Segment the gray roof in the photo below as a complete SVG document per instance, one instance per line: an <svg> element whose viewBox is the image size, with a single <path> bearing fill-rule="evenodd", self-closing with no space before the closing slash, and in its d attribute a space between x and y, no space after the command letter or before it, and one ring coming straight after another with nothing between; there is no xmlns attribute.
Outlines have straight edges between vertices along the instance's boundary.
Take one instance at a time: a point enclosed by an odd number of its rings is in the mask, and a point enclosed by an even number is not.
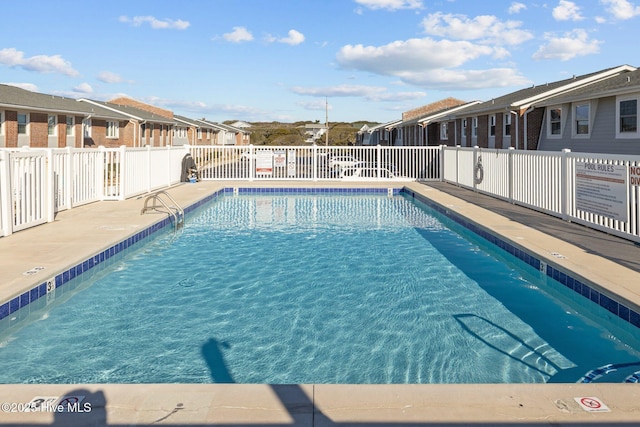
<svg viewBox="0 0 640 427"><path fill-rule="evenodd" d="M250 134L251 132L247 130L243 129L236 128L232 126L214 122L211 122L203 118L204 119L199 119L198 122L201 122L216 128L230 132L237 133Z"/></svg>
<svg viewBox="0 0 640 427"><path fill-rule="evenodd" d="M125 105L120 105L108 102L93 100L84 98L86 99L80 99L79 101L92 105L104 108L123 115L127 118L131 118L142 121L170 124L175 124L174 120L151 112L134 107Z"/></svg>
<svg viewBox="0 0 640 427"><path fill-rule="evenodd" d="M584 86L578 88L547 99L537 105L544 106L566 102L573 102L631 93L632 92L640 92L640 70L636 70L619 74L619 75Z"/></svg>
<svg viewBox="0 0 640 427"><path fill-rule="evenodd" d="M574 88L589 84L590 82L617 75L622 72L635 71L634 67L624 65L610 68L580 76L574 76L570 78L554 82L536 85L513 92L504 95L468 108L462 112L466 115L475 115L479 113L501 110L509 110L523 108L527 108L531 104L570 90Z"/></svg>
<svg viewBox="0 0 640 427"><path fill-rule="evenodd" d="M15 86L0 84L0 107L9 108L14 108L17 110L42 111L56 113L61 113L104 118L123 119L127 117L118 113L98 106L80 102L76 99L51 95L29 91Z"/></svg>

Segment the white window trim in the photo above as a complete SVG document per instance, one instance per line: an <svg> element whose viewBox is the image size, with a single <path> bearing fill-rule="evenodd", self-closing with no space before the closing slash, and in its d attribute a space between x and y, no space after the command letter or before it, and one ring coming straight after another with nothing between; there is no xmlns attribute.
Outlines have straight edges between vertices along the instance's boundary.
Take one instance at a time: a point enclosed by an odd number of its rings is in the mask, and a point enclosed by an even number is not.
<svg viewBox="0 0 640 427"><path fill-rule="evenodd" d="M512 118L512 116L511 112L509 112L504 114L503 124L502 128L502 133L504 138L510 138L513 130L512 121L511 116ZM507 126L509 126L509 133L506 132Z"/></svg>
<svg viewBox="0 0 640 427"><path fill-rule="evenodd" d="M591 113L592 111L591 104L588 100L587 102L579 102L573 103L571 107L572 113L572 138L579 139L583 139L590 138L591 134L592 126L592 118ZM578 120L576 112L577 107L581 106L586 105L588 109L587 117L587 121L588 131L586 134L578 134L577 129L577 120Z"/></svg>
<svg viewBox="0 0 640 427"><path fill-rule="evenodd" d="M83 120L83 129L84 127L83 134L83 138L91 138L92 136L92 119L88 118Z"/></svg>
<svg viewBox="0 0 640 427"><path fill-rule="evenodd" d="M201 140L203 135L202 130L201 128L197 128L197 139L200 140Z"/></svg>
<svg viewBox="0 0 640 427"><path fill-rule="evenodd" d="M462 119L462 138L465 138L466 140L467 132L467 123L468 123L467 119Z"/></svg>
<svg viewBox="0 0 640 427"><path fill-rule="evenodd" d="M108 120L106 121L105 130L105 137L108 139L118 139L119 137L119 122L117 121L112 120ZM110 128L114 129L114 133L110 136L109 131Z"/></svg>
<svg viewBox="0 0 640 427"><path fill-rule="evenodd" d="M616 97L616 116L615 129L616 139L625 139L640 138L640 121L638 120L640 117L640 94L634 94L636 95L631 95ZM623 101L627 101L629 100L636 100L636 132L620 132L620 103Z"/></svg>
<svg viewBox="0 0 640 427"><path fill-rule="evenodd" d="M442 122L440 128L440 139L443 140L448 140L448 123L446 122Z"/></svg>
<svg viewBox="0 0 640 427"><path fill-rule="evenodd" d="M563 130L564 126L565 116L562 106L556 105L558 106L553 106L547 107L546 112L546 130L547 138L552 139L558 139L562 138ZM552 134L551 119L551 111L556 109L560 110L560 134Z"/></svg>
<svg viewBox="0 0 640 427"><path fill-rule="evenodd" d="M17 112L16 122L19 130L20 125L18 119L20 115L24 115L25 117L25 132L21 134L18 129L18 136L19 135L29 135L30 133L30 115L31 114L27 113Z"/></svg>
<svg viewBox="0 0 640 427"><path fill-rule="evenodd" d="M488 130L487 128L488 133L488 137L491 139L495 139L496 133L496 125L497 121L495 113L491 115L489 115L488 122ZM492 127L493 129L493 135L492 132Z"/></svg>
<svg viewBox="0 0 640 427"><path fill-rule="evenodd" d="M75 136L75 117L73 116L67 116L66 119L66 135L67 137L71 137ZM68 122L71 121L71 123Z"/></svg>
<svg viewBox="0 0 640 427"><path fill-rule="evenodd" d="M56 137L58 134L58 119L57 115L53 114L48 114L47 119L47 133L48 137ZM50 125L51 121L52 118L53 120L53 124L52 128Z"/></svg>
<svg viewBox="0 0 640 427"><path fill-rule="evenodd" d="M477 139L478 133L478 119L477 117L473 117L472 120L472 137L473 139Z"/></svg>

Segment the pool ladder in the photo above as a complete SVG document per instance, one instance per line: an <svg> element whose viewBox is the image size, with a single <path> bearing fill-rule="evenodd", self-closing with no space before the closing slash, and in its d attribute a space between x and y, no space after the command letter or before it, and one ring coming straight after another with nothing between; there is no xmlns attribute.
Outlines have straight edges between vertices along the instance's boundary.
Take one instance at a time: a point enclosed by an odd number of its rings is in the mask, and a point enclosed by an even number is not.
<svg viewBox="0 0 640 427"><path fill-rule="evenodd" d="M142 215L149 211L154 211L168 214L174 218L174 224L176 229L183 225L184 225L184 211L173 198L173 197L166 192L161 190L153 193L146 197L143 208L141 211L141 215ZM166 196L169 200L171 204L169 204L160 196ZM153 205L149 205L150 201L152 201Z"/></svg>

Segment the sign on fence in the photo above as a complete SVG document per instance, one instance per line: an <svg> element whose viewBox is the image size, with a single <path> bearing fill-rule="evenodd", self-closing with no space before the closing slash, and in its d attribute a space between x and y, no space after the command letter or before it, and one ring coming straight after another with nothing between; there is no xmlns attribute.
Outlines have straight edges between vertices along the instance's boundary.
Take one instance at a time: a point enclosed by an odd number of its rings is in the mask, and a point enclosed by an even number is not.
<svg viewBox="0 0 640 427"><path fill-rule="evenodd" d="M273 150L258 150L256 153L256 174L260 176L271 176L273 171Z"/></svg>
<svg viewBox="0 0 640 427"><path fill-rule="evenodd" d="M580 210L620 221L626 222L628 218L628 200L627 167L623 165L616 165L597 163L575 162L575 188L576 208Z"/></svg>

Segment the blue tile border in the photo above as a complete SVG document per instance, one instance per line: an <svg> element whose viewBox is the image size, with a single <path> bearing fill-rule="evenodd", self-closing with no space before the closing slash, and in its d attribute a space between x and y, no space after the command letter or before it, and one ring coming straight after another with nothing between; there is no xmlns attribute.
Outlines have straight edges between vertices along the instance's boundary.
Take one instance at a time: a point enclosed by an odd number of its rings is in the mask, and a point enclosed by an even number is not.
<svg viewBox="0 0 640 427"><path fill-rule="evenodd" d="M156 232L171 224L172 220L168 217L152 225L98 253L56 275L53 279L54 286L50 291L58 288L109 259L119 253L150 236ZM237 193L245 195L254 194L306 194L310 195L319 194L388 194L388 188L294 188L257 188L227 187L217 191L194 203L184 208L185 215L191 212L214 199L224 195L232 195ZM0 321L47 294L47 282L45 281L24 292L8 301L0 302ZM400 188L393 188L393 195L398 195L403 190Z"/></svg>
<svg viewBox="0 0 640 427"><path fill-rule="evenodd" d="M547 263L544 274L578 294L604 308L614 315L640 329L640 313L615 300L615 296L607 296L568 273L555 268ZM509 242L492 233L487 231L464 217L451 211L423 195L404 188L401 192L417 200L469 230L536 269L542 271L540 267L544 261L529 253L513 245Z"/></svg>

